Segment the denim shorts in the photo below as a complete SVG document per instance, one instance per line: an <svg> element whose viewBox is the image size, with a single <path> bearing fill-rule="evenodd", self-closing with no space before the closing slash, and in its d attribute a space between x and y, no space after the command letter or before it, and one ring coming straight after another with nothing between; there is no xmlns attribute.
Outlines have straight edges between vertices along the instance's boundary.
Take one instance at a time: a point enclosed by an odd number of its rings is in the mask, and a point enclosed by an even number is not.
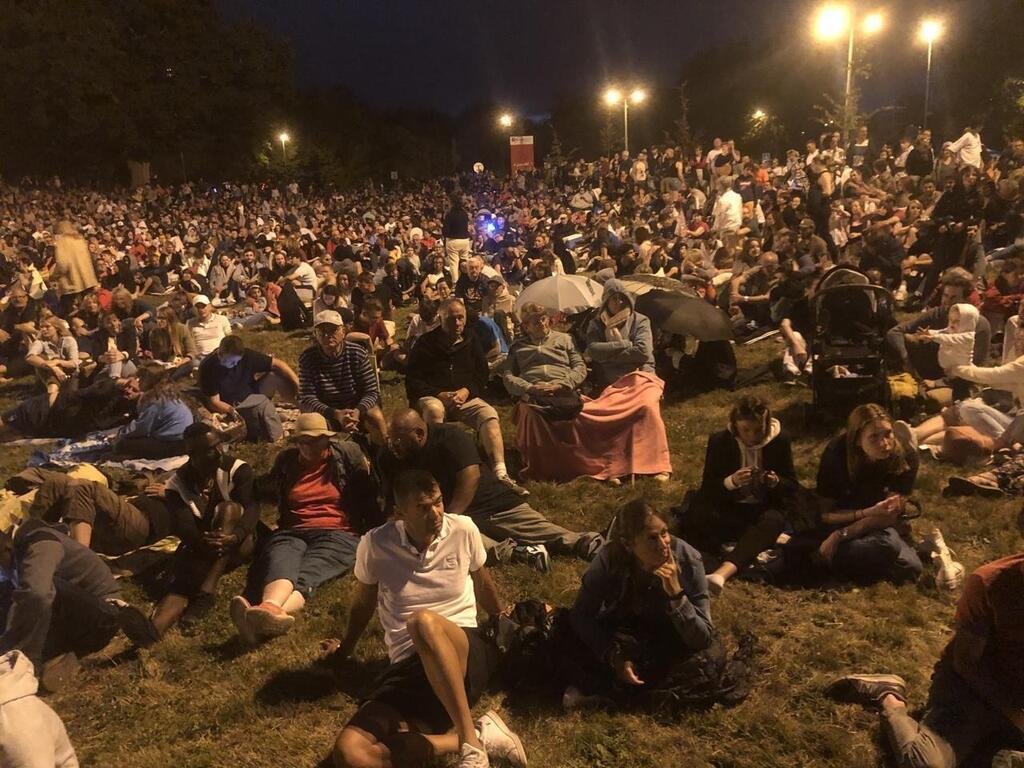
<svg viewBox="0 0 1024 768"><path fill-rule="evenodd" d="M273 581L284 579L290 581L298 592L308 599L317 587L348 572L354 565L359 536L353 533L336 529L314 528L287 528L274 531L264 545L250 574L248 592L251 600L261 601L263 587Z"/></svg>

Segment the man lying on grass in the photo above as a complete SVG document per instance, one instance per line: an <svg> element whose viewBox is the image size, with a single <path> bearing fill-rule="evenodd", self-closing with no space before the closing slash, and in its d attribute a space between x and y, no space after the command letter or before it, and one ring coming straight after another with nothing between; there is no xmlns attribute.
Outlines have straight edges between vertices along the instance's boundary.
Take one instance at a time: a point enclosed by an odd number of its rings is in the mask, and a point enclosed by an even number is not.
<svg viewBox="0 0 1024 768"><path fill-rule="evenodd" d="M487 768L489 756L506 758L516 765L526 765L526 755L518 738L493 711L474 722L469 709L484 691L497 662L498 650L481 636L477 622L477 601L491 617L500 614L504 605L484 564L487 557L479 531L470 517L445 514L441 491L433 477L423 470L409 470L396 477L394 520L363 535L358 546L354 571L357 583L344 639L324 642L332 663L348 660L374 613L378 609L390 662L372 691L338 737L332 754L337 767L425 766L435 755L460 754L460 768Z"/></svg>

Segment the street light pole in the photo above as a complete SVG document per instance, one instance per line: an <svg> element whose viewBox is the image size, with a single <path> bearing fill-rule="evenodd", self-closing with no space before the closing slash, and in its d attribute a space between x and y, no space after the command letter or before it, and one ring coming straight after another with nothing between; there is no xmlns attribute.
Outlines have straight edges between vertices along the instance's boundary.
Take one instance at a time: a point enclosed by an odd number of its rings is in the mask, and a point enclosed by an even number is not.
<svg viewBox="0 0 1024 768"><path fill-rule="evenodd" d="M930 83L932 63L933 40L929 38L927 48L926 84L925 90L924 105L923 127L927 129L929 114L930 90Z"/></svg>
<svg viewBox="0 0 1024 768"><path fill-rule="evenodd" d="M930 83L934 42L942 35L943 27L941 20L931 18L922 21L920 29L920 37L927 45L926 85L925 90L924 104L923 127L927 127L930 111Z"/></svg>
<svg viewBox="0 0 1024 768"><path fill-rule="evenodd" d="M848 49L844 104L843 125L843 146L848 144L850 137L852 78L853 74L855 23L849 22Z"/></svg>
<svg viewBox="0 0 1024 768"><path fill-rule="evenodd" d="M624 97L623 102L624 135L624 148L627 153L629 152L628 116L628 97Z"/></svg>

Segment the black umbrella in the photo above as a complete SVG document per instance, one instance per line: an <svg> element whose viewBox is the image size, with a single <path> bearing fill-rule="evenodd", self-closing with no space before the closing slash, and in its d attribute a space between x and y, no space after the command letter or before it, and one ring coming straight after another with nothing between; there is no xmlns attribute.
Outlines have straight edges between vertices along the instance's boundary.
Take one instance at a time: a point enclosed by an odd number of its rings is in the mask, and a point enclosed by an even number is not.
<svg viewBox="0 0 1024 768"><path fill-rule="evenodd" d="M652 290L636 298L636 310L649 317L654 327L669 333L692 336L701 341L720 341L733 339L733 330L729 317L721 310L703 299L675 291Z"/></svg>

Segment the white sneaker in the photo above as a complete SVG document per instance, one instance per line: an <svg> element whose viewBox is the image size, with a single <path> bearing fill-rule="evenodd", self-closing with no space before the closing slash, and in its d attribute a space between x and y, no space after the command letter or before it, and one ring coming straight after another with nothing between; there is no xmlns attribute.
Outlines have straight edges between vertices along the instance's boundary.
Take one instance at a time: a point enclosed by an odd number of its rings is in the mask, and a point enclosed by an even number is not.
<svg viewBox="0 0 1024 768"><path fill-rule="evenodd" d="M483 744L488 758L503 759L516 766L527 766L527 757L520 738L512 731L496 712L492 710L483 715L477 722L477 730L480 740Z"/></svg>
<svg viewBox="0 0 1024 768"><path fill-rule="evenodd" d="M965 574L965 567L953 559L953 554L944 541L943 535L938 528L934 528L930 534L924 538L924 547L930 554L932 562L936 566L935 582L939 589L952 591L957 589L962 585Z"/></svg>
<svg viewBox="0 0 1024 768"><path fill-rule="evenodd" d="M232 598L229 607L229 615L241 638L244 644L249 645L256 645L258 638L255 630L249 621L249 613L252 607L245 597L237 595Z"/></svg>
<svg viewBox="0 0 1024 768"><path fill-rule="evenodd" d="M1024 768L1024 752L1011 750L1002 750L997 752L992 761L991 768Z"/></svg>
<svg viewBox="0 0 1024 768"><path fill-rule="evenodd" d="M486 752L467 743L463 743L461 750L460 757L458 764L458 768L489 768L490 763Z"/></svg>

